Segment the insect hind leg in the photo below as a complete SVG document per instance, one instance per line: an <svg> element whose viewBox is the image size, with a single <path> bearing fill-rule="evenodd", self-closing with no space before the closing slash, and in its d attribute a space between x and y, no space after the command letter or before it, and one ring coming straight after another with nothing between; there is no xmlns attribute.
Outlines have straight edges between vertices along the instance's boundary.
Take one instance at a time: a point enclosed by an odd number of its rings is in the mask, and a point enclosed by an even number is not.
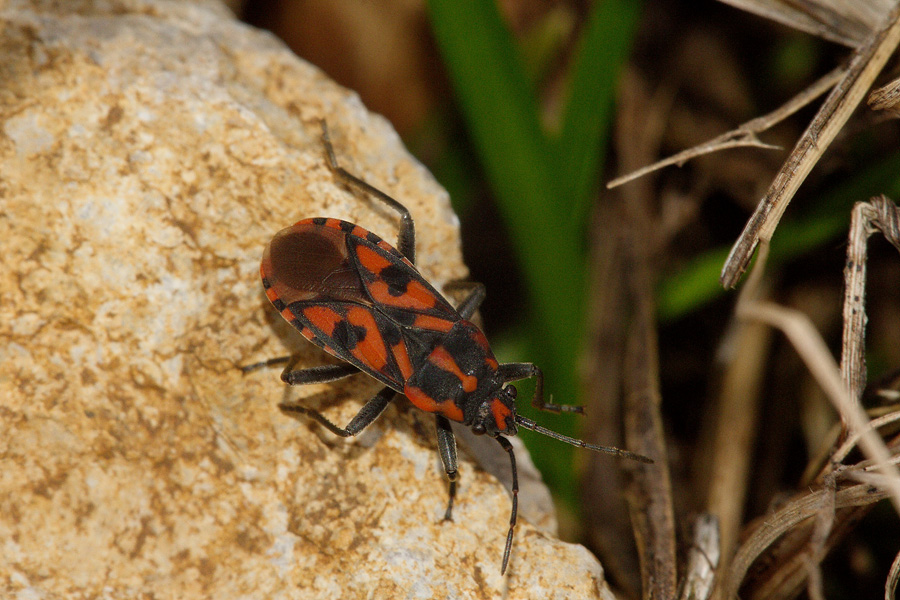
<svg viewBox="0 0 900 600"><path fill-rule="evenodd" d="M289 385L301 385L321 383L327 383L341 379L350 376L359 372L358 368L351 364L347 363L317 366L303 369L293 370L294 363L290 361L281 374L281 380Z"/></svg>
<svg viewBox="0 0 900 600"><path fill-rule="evenodd" d="M238 367L245 374L263 368L269 367L281 364L290 363L294 357L292 356L282 356Z"/></svg>
<svg viewBox="0 0 900 600"><path fill-rule="evenodd" d="M277 406L285 413L296 413L303 414L313 419L333 433L341 437L349 437L357 435L378 418L398 393L389 387L385 387L371 399L367 401L360 411L354 416L345 428L341 428L317 411L301 405L282 403Z"/></svg>
<svg viewBox="0 0 900 600"><path fill-rule="evenodd" d="M336 174L347 183L373 196L389 206L399 213L401 217L400 229L398 237L397 248L411 263L415 264L415 227L411 214L407 208L394 198L358 177L352 174L339 165L330 138L326 121L322 119L321 123L323 132L322 140L325 147L329 165Z"/></svg>
<svg viewBox="0 0 900 600"><path fill-rule="evenodd" d="M556 413L565 412L570 412L583 414L583 406L579 405L563 405L544 402L543 383L543 375L541 369L532 363L506 363L500 365L499 371L504 381L508 382L535 377L536 382L534 394L532 400L532 405L538 409Z"/></svg>

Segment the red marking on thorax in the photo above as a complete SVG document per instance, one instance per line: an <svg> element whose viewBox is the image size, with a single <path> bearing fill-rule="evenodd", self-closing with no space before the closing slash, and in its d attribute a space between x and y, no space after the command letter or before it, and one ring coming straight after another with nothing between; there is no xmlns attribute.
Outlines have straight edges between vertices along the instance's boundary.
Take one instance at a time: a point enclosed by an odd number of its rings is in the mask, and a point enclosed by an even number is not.
<svg viewBox="0 0 900 600"><path fill-rule="evenodd" d="M463 373L453 356L442 346L438 346L432 352L427 359L441 369L451 373L457 377L461 382L463 390L467 393L471 393L475 391L477 387L478 381L477 377Z"/></svg>
<svg viewBox="0 0 900 600"><path fill-rule="evenodd" d="M490 366L492 370L497 370L499 367L499 363L494 357L488 341L485 335L478 329L474 327L471 337L481 348L485 355L485 362Z"/></svg>

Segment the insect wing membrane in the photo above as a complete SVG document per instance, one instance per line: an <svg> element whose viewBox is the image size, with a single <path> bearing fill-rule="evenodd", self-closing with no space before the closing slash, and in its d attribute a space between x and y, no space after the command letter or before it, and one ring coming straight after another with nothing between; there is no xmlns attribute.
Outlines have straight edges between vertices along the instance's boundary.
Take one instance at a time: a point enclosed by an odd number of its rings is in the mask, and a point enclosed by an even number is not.
<svg viewBox="0 0 900 600"><path fill-rule="evenodd" d="M349 258L345 233L335 229L306 222L301 222L277 233L265 250L261 269L263 275L279 298L288 306L297 301L330 301L334 300L356 302L366 304L369 300L353 263Z"/></svg>

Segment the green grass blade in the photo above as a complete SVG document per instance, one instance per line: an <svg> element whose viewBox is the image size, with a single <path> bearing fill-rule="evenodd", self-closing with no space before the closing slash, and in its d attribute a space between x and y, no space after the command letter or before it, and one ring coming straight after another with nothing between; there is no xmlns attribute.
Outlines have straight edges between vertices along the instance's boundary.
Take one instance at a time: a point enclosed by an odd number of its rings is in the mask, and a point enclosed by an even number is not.
<svg viewBox="0 0 900 600"><path fill-rule="evenodd" d="M627 58L640 14L641 3L629 0L598 0L592 7L573 61L567 100L561 126L561 134L556 144L563 199L578 222L586 223L597 186L611 124L616 86L621 68Z"/></svg>
<svg viewBox="0 0 900 600"><path fill-rule="evenodd" d="M855 202L867 200L878 192L895 196L900 195L900 153L896 153L821 198L810 214L801 218L788 218L780 225L773 238L769 260L772 267L803 254L847 233L852 206ZM659 316L662 322L676 319L720 296L726 292L718 282L719 274L729 251L728 246L708 251L695 259L689 265L664 279L658 288Z"/></svg>
<svg viewBox="0 0 900 600"><path fill-rule="evenodd" d="M582 224L558 215L554 207L559 194L558 177L547 141L540 127L537 105L516 51L516 46L492 0L430 0L428 6L433 28L474 142L510 232L521 267L527 278L529 295L539 322L554 321L554 326L546 329L549 344L559 364L575 358L573 341L580 329L584 283L584 261L578 241L570 232L581 231Z"/></svg>

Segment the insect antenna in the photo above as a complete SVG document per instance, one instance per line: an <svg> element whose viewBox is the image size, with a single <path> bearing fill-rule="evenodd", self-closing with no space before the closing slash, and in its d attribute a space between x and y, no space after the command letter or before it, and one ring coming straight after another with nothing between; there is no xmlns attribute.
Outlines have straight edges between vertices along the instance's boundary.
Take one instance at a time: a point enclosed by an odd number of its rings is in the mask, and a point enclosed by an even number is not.
<svg viewBox="0 0 900 600"><path fill-rule="evenodd" d="M578 439L567 436L541 426L534 421L517 414L515 417L516 424L528 429L574 446L602 453L605 453L638 461L644 463L652 464L654 461L646 456L613 447L591 444Z"/></svg>

